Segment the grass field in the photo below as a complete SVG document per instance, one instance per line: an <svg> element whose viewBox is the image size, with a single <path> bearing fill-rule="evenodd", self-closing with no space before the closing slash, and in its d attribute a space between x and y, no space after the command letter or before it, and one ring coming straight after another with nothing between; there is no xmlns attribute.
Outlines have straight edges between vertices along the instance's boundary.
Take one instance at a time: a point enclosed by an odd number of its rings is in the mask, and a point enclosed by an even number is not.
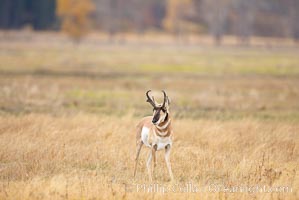
<svg viewBox="0 0 299 200"><path fill-rule="evenodd" d="M70 44L61 36L47 40L0 40L0 199L163 199L299 199L299 50L295 47L242 47L232 46L214 47L209 45L132 43L128 42L121 45L86 41L79 45ZM165 88L171 99L171 109L174 119L174 144L171 157L175 181L169 182L166 166L163 160L163 152L159 152L155 181L159 188L159 192L148 192L150 186L145 167L148 149L142 149L136 180L132 178L135 149L135 126L140 118L151 114L151 108L145 101L145 92L149 89L160 90ZM266 186L267 192L232 192L216 190L216 185L223 185L230 189L239 186ZM186 188L189 183L205 191L191 192ZM269 188L288 187L289 190L268 192ZM162 188L175 187L177 191L164 194ZM142 184L149 187L143 191Z"/></svg>

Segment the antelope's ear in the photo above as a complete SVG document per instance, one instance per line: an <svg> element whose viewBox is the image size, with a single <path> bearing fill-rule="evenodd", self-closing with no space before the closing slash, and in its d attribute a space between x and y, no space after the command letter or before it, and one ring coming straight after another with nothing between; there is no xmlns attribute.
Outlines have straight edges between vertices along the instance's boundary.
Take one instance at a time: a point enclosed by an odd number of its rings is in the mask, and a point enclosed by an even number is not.
<svg viewBox="0 0 299 200"><path fill-rule="evenodd" d="M166 111L169 112L169 109L171 101L170 100L168 96L167 95L167 100L165 104L165 106L164 106Z"/></svg>
<svg viewBox="0 0 299 200"><path fill-rule="evenodd" d="M167 97L167 104L168 106L172 103L171 102L168 96Z"/></svg>

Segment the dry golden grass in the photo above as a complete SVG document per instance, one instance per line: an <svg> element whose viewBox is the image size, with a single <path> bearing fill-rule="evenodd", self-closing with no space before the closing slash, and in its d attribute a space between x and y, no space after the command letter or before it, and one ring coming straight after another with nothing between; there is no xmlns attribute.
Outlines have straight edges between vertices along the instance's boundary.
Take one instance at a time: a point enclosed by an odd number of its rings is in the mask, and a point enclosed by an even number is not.
<svg viewBox="0 0 299 200"><path fill-rule="evenodd" d="M223 47L213 47L209 38L190 38L189 44L175 43L172 38L161 35L156 39L147 34L142 41L135 37L128 35L127 43L120 45L107 43L105 37L93 35L78 46L73 45L64 37L55 33L1 33L0 38L0 199L16 200L21 199L174 199L299 199L299 101L299 64L297 44L286 41L253 39L254 48L236 47L234 38L227 38ZM171 107L174 118L174 144L171 158L176 182L170 183L163 157L163 152L159 152L155 181L161 187L155 192L145 192L136 189L144 184L150 189L145 164L148 149L142 149L136 180L133 177L133 171L135 148L135 126L141 117L150 114L151 110L145 99L144 94L147 89L166 90L172 100ZM209 186L223 184L229 188L240 186L280 186L289 187L289 192L209 192ZM176 192L162 193L162 187L176 186ZM203 191L193 193L187 187L190 182ZM178 185L188 191L179 191Z"/></svg>
<svg viewBox="0 0 299 200"><path fill-rule="evenodd" d="M292 188L292 192L286 193L215 193L211 192L197 193L173 193L163 194L159 192L155 193L137 192L136 184L149 183L145 167L145 161L148 149L143 148L136 180L132 178L135 148L135 136L134 125L139 120L128 115L120 118L87 114L81 114L61 116L57 117L43 114L31 114L23 116L6 116L0 118L0 157L1 161L0 186L0 199L111 199L115 198L130 199L143 198L150 199L154 198L183 199L189 198L218 199L298 199L299 175L298 177L299 145L298 124L287 122L263 122L252 119L248 119L229 121L183 119L175 121L174 147L171 158L176 179L175 184L183 184L191 182L200 186L222 183L228 186L247 185L286 186ZM155 182L166 186L170 184L165 164L163 160L163 153L159 151ZM125 187L131 187L131 192L125 191Z"/></svg>

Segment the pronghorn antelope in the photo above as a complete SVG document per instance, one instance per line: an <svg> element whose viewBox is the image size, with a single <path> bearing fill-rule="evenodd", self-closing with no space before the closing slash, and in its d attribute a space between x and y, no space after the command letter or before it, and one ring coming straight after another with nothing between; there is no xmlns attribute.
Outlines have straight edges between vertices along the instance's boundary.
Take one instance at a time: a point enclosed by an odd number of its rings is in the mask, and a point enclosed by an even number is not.
<svg viewBox="0 0 299 200"><path fill-rule="evenodd" d="M171 125L171 119L169 111L169 106L170 102L168 97L163 89L164 100L162 104L158 104L154 99L154 97L150 98L149 95L150 90L146 92L147 100L153 107L153 115L145 117L141 120L137 126L136 145L136 154L135 163L134 176L135 178L137 166L139 154L143 144L151 149L148 159L146 163L150 182L152 179L152 174L156 165L156 151L159 150L165 149L165 159L168 170L171 180L173 180L173 177L170 160L170 152L172 144L172 140L171 137L173 133ZM151 163L153 158L154 164L154 168L152 169Z"/></svg>

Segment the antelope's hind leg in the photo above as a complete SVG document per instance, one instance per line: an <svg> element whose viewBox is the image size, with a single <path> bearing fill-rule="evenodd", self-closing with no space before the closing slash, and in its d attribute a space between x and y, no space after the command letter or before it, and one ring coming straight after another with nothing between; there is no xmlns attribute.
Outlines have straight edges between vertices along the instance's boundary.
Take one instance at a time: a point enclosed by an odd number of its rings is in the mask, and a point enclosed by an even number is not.
<svg viewBox="0 0 299 200"><path fill-rule="evenodd" d="M140 139L138 143L137 141L136 150L135 165L134 172L134 176L135 178L138 162L138 160L142 146L143 146L143 143Z"/></svg>

